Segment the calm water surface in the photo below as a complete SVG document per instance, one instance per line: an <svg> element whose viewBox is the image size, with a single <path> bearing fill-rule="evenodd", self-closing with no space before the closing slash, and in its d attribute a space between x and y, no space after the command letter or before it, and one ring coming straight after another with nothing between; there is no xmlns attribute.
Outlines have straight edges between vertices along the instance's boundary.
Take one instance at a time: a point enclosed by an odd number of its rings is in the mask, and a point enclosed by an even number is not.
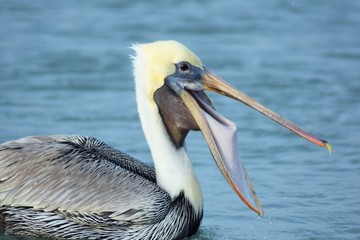
<svg viewBox="0 0 360 240"><path fill-rule="evenodd" d="M360 138L360 1L289 1L285 0L265 1L143 1L12 1L0 1L0 142L31 135L62 134L77 134L94 136L150 164L151 158L138 121L129 54L133 53L128 47L135 42L147 42L160 39L175 39L184 43L196 52L210 69L260 102L318 136L326 139L334 145L334 153L330 158L326 151L307 142L239 103L213 95L209 95L219 111L237 124L241 154L265 210L265 216L261 219L245 207L224 180L213 161L204 141L199 133L190 134L187 144L203 189L205 201L205 214L199 233L193 239L360 239L360 160L359 156ZM16 239L1 232L0 239Z"/></svg>

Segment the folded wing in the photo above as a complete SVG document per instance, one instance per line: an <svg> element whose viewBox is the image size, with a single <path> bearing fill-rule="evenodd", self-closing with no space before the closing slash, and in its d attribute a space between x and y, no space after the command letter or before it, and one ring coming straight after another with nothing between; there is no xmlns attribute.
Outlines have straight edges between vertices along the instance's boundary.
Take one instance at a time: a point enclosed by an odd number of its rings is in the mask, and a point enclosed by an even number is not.
<svg viewBox="0 0 360 240"><path fill-rule="evenodd" d="M170 196L163 190L156 185L155 174L153 168L121 152L110 147L94 138L74 136L43 136L25 138L0 145L0 203L1 207L22 208L29 208L49 212L47 211L57 212L61 215L75 219L85 215L104 218L120 223L149 224L163 220L169 210L171 202ZM92 224L91 219L88 224Z"/></svg>

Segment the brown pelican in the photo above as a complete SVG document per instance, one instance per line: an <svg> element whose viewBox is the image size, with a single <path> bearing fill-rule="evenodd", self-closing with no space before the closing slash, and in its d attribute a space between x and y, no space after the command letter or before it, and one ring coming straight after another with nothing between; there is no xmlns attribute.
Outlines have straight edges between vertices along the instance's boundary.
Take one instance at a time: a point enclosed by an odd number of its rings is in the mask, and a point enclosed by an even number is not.
<svg viewBox="0 0 360 240"><path fill-rule="evenodd" d="M328 143L308 133L256 102L215 75L206 68L198 57L183 45L174 41L159 41L154 43L134 45L135 54L133 60L138 109L144 133L150 148L154 164L153 168L119 151L92 137L74 136L48 136L28 137L8 142L0 145L0 223L8 233L60 239L179 239L193 235L198 230L203 214L203 200L201 190L188 155L184 141L190 130L200 130L205 138L211 153L224 177L236 193L246 205L261 216L263 212L246 171L239 159L236 140L236 128L233 123L215 111L214 107L203 90L213 91L242 102L313 143L331 149Z"/></svg>

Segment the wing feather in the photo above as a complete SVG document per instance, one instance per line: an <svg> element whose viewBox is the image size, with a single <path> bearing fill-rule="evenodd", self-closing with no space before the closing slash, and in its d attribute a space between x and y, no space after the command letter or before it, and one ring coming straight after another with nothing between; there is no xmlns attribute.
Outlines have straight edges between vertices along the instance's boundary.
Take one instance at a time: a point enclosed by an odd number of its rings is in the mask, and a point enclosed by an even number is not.
<svg viewBox="0 0 360 240"><path fill-rule="evenodd" d="M0 146L0 205L11 207L28 207L45 211L56 211L61 212L67 216L72 215L90 214L108 217L119 222L149 223L162 220L170 208L171 200L169 195L155 183L155 174L152 168L125 154L108 146L94 138L73 136L47 136L45 137L31 137L5 143Z"/></svg>

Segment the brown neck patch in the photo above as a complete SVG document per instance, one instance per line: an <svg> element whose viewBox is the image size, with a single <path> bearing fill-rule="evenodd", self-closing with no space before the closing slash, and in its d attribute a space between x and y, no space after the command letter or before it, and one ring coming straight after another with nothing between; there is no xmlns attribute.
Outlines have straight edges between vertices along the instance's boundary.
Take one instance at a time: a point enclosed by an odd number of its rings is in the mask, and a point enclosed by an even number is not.
<svg viewBox="0 0 360 240"><path fill-rule="evenodd" d="M189 131L192 130L196 131L200 130L195 120L186 106L178 95L165 85L154 92L154 99L159 109L162 120L171 139L176 148L183 147L184 141Z"/></svg>

